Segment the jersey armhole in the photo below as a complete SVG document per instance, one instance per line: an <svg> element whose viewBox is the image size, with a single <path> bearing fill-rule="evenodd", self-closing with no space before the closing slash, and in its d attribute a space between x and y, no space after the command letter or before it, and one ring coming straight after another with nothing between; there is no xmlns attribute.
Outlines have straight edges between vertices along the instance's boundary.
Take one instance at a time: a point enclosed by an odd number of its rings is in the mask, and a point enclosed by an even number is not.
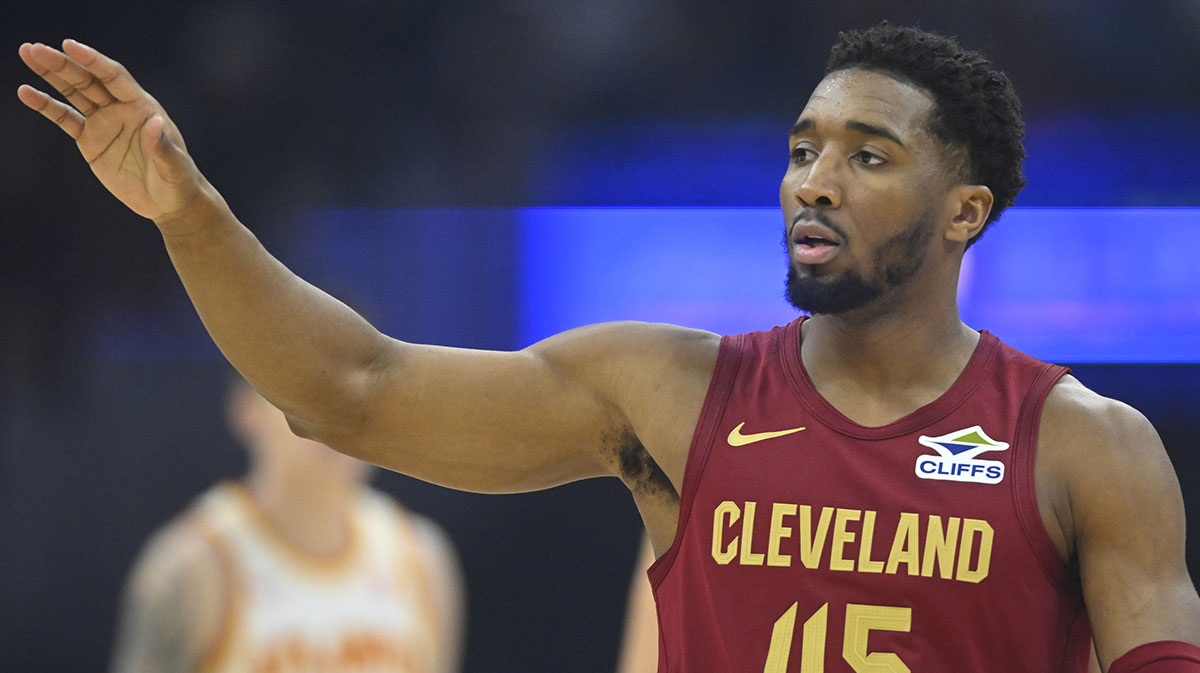
<svg viewBox="0 0 1200 673"><path fill-rule="evenodd" d="M1037 497L1035 472L1038 437L1044 403L1054 385L1065 375L1069 373L1069 369L1048 363L1036 377L1024 399L1018 419L1017 434L1018 453L1014 457L1014 471L1013 490L1014 502L1022 530L1031 549L1039 561L1047 577L1052 583L1069 592L1078 594L1081 590L1077 582L1069 573L1043 522Z"/></svg>
<svg viewBox="0 0 1200 673"><path fill-rule="evenodd" d="M415 595L422 615L436 643L443 643L446 636L445 630L447 607L439 605L438 594L450 590L450 586L442 587L442 580L437 577L439 568L438 557L432 556L441 552L431 550L431 544L445 544L434 536L440 532L431 521L418 519L413 513L393 502L387 502L395 516L396 548L391 550L398 571L402 574L396 581L401 584L408 582Z"/></svg>
<svg viewBox="0 0 1200 673"><path fill-rule="evenodd" d="M197 515L193 522L198 532L210 548L212 553L218 562L218 569L221 583L220 596L221 606L216 630L211 640L202 651L197 670L203 673L221 669L232 647L235 635L240 627L241 614L240 593L238 589L239 579L232 551L210 523Z"/></svg>
<svg viewBox="0 0 1200 673"><path fill-rule="evenodd" d="M670 548L646 570L652 590L656 589L670 571L686 528L689 523L692 503L715 439L715 428L724 411L733 388L732 383L743 358L745 334L723 336L712 376L688 452L680 497L680 511L675 535Z"/></svg>

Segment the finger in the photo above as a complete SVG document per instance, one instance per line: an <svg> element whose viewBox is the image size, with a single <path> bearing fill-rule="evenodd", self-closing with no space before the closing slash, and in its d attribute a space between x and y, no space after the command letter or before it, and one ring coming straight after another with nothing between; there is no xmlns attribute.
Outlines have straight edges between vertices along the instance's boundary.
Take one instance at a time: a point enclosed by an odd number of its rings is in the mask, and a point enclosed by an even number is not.
<svg viewBox="0 0 1200 673"><path fill-rule="evenodd" d="M74 40L68 39L63 41L63 48L67 55L90 73L118 100L128 102L147 96L145 92L123 65L92 48Z"/></svg>
<svg viewBox="0 0 1200 673"><path fill-rule="evenodd" d="M18 88L18 98L28 107L38 112L54 123L72 138L78 139L82 133L84 126L84 116L74 109L52 98L48 95L28 85L23 85Z"/></svg>
<svg viewBox="0 0 1200 673"><path fill-rule="evenodd" d="M89 103L82 106L77 105L82 112L89 107L101 107L113 103L116 99L96 76L61 52L41 43L36 43L20 50L22 58L28 66L60 92L65 98L77 100L80 95Z"/></svg>
<svg viewBox="0 0 1200 673"><path fill-rule="evenodd" d="M22 45L19 53L22 59L49 84L82 113L85 118L101 107L68 83L51 70L39 71L36 61L32 61L32 52L33 45L27 43Z"/></svg>

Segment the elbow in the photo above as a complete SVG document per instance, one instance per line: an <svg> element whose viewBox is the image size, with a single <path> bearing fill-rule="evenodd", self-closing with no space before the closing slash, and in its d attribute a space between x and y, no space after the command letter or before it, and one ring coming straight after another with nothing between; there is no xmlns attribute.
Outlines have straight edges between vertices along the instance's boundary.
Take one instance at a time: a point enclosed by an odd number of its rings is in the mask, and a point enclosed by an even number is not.
<svg viewBox="0 0 1200 673"><path fill-rule="evenodd" d="M371 430L373 413L380 386L394 360L384 347L352 366L343 368L337 376L331 377L310 389L315 394L307 405L296 409L285 410L284 414L291 432L299 437L324 444L340 452L355 455L355 448Z"/></svg>
<svg viewBox="0 0 1200 673"><path fill-rule="evenodd" d="M358 459L369 460L356 450L357 443L353 436L347 434L345 429L342 425L313 423L285 413L288 427L294 435L300 438L318 443L338 452Z"/></svg>
<svg viewBox="0 0 1200 673"><path fill-rule="evenodd" d="M297 437L314 441L322 441L318 428L314 425L306 422L290 414L284 414L289 428Z"/></svg>

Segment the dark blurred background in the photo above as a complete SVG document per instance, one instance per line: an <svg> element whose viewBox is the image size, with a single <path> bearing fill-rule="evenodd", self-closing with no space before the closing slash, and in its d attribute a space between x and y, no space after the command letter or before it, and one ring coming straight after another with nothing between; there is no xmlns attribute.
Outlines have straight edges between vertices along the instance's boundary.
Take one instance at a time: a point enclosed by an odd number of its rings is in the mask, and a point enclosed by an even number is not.
<svg viewBox="0 0 1200 673"><path fill-rule="evenodd" d="M504 213L513 206L581 204L771 206L786 162L785 134L823 70L826 53L838 30L889 19L957 35L965 45L983 50L1011 77L1026 106L1029 157L1020 206L1200 206L1200 1L1098 3L1076 0L917 2L718 2L706 0L345 1L341 3L66 1L11 8L0 30L8 56L0 64L10 98L0 108L4 142L0 279L0 671L96 671L106 666L117 596L125 571L146 536L215 479L239 474L245 460L220 423L220 394L226 370L186 301L153 226L129 214L93 180L70 140L15 100L17 84L35 82L15 55L20 42L77 38L122 61L174 116L201 168L269 249L366 312L396 337L451 345L507 349L522 347L518 326L516 236ZM448 492L390 473L375 483L446 526L464 558L471 604L465 671L610 671L614 664L624 600L640 530L634 509L616 480L587 482L537 494L491 497ZM1198 501L1197 364L1084 364L1075 371L1092 388L1135 404L1157 424L1191 504ZM404 291L376 300L348 261L338 270L320 262L323 208L464 208L404 219L388 281Z"/></svg>

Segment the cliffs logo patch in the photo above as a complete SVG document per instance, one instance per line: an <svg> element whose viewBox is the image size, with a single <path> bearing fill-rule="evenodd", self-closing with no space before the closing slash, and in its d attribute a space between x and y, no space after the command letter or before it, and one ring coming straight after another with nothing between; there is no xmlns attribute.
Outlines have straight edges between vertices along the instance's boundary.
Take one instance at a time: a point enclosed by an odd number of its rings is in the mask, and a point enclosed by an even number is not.
<svg viewBox="0 0 1200 673"><path fill-rule="evenodd" d="M976 426L935 437L921 435L918 440L922 445L934 449L938 455L922 455L917 458L914 471L919 478L927 479L996 484L1004 478L1005 466L1003 462L978 458L984 452L1008 450L1009 444L991 439L980 426Z"/></svg>

